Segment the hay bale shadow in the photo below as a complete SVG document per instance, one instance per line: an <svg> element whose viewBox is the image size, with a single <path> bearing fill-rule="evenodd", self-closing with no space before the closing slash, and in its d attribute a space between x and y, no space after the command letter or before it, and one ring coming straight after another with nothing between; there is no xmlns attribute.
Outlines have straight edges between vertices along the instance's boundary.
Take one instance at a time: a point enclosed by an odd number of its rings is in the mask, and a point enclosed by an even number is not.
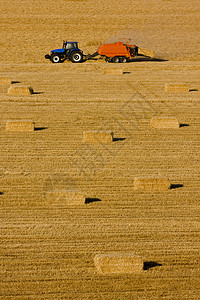
<svg viewBox="0 0 200 300"><path fill-rule="evenodd" d="M12 81L12 84L18 84L22 82L19 81Z"/></svg>
<svg viewBox="0 0 200 300"><path fill-rule="evenodd" d="M95 202L100 202L102 201L98 198L86 198L85 200L85 204L87 204Z"/></svg>
<svg viewBox="0 0 200 300"><path fill-rule="evenodd" d="M191 125L188 124L180 124L180 127L187 127Z"/></svg>
<svg viewBox="0 0 200 300"><path fill-rule="evenodd" d="M147 270L153 268L157 266L162 266L162 264L152 261L148 261L144 262L143 266L143 270Z"/></svg>
<svg viewBox="0 0 200 300"><path fill-rule="evenodd" d="M170 189L175 189L183 187L183 184L171 184Z"/></svg>
<svg viewBox="0 0 200 300"><path fill-rule="evenodd" d="M189 89L189 92L197 92L199 90L197 89Z"/></svg>
<svg viewBox="0 0 200 300"><path fill-rule="evenodd" d="M43 94L45 92L36 92L34 90L32 94L35 95L39 94Z"/></svg>
<svg viewBox="0 0 200 300"><path fill-rule="evenodd" d="M126 138L113 138L113 142L121 141L126 140Z"/></svg>
<svg viewBox="0 0 200 300"><path fill-rule="evenodd" d="M0 191L0 195L3 195L5 193L1 192Z"/></svg>
<svg viewBox="0 0 200 300"><path fill-rule="evenodd" d="M34 131L39 131L44 130L49 128L47 127L36 127L35 126Z"/></svg>

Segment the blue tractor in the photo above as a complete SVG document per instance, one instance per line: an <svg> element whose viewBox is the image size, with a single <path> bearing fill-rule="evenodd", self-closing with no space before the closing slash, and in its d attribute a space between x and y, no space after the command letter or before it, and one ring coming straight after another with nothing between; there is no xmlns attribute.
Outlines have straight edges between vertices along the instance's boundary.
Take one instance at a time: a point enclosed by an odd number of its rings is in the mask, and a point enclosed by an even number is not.
<svg viewBox="0 0 200 300"><path fill-rule="evenodd" d="M73 42L63 41L63 47L60 49L56 49L51 51L50 55L48 54L45 55L45 58L48 59L53 63L58 63L62 62L67 59L71 60L74 63L79 63L83 61L83 52L78 48L78 44L77 42Z"/></svg>

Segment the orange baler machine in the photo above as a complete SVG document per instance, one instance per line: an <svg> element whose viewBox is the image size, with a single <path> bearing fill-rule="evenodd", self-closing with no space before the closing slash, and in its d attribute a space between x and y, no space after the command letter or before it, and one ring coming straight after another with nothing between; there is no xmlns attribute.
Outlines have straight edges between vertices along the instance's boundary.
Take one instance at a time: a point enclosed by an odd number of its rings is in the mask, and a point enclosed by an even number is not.
<svg viewBox="0 0 200 300"><path fill-rule="evenodd" d="M99 55L108 57L112 58L116 56L124 56L128 58L131 58L131 55L130 50L128 46L121 42L115 42L117 43L108 44L104 44L100 45L97 51Z"/></svg>

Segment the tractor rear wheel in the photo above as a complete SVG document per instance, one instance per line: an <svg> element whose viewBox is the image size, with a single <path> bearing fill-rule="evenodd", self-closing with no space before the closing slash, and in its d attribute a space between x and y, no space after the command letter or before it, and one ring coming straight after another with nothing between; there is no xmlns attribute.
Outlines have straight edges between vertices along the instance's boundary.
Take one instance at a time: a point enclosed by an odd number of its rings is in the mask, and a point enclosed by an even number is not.
<svg viewBox="0 0 200 300"><path fill-rule="evenodd" d="M116 56L117 57L113 57L112 60L113 63L119 63L120 62L120 58Z"/></svg>
<svg viewBox="0 0 200 300"><path fill-rule="evenodd" d="M83 58L83 54L81 52L73 51L70 57L70 59L73 63L77 63L82 62Z"/></svg>
<svg viewBox="0 0 200 300"><path fill-rule="evenodd" d="M61 58L59 54L53 54L51 57L52 64L53 63L60 63L61 62Z"/></svg>

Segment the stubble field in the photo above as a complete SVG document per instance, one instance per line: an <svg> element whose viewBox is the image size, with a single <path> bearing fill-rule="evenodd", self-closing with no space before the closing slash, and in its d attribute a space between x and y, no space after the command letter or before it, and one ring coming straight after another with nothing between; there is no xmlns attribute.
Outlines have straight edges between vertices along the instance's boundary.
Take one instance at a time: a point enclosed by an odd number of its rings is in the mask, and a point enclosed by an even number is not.
<svg viewBox="0 0 200 300"><path fill-rule="evenodd" d="M0 1L1 28L0 46L1 52L0 77L10 77L13 81L12 85L31 85L35 93L29 96L15 96L7 94L9 86L0 84L0 209L0 298L6 299L199 299L199 190L200 106L199 99L200 83L199 79L198 26L199 7L197 1L128 1L123 2L99 1L95 3L89 1L48 1L11 1ZM100 43L114 40L119 38L131 38L137 45L154 50L158 61L137 61L125 64L110 64L100 60L87 61L81 64L73 64L67 61L61 64L53 64L43 58L52 49L60 47L63 39L77 40L85 53L95 51ZM93 259L96 254L132 252L142 257L145 267L143 271L135 274L100 275L95 268ZM66 206L63 201L49 202L46 196L47 192L63 189L82 192L91 202L78 206ZM173 187L166 191L134 191L134 177L167 177ZM114 132L114 142L106 145L82 144L83 132L91 130L110 130ZM182 126L176 129L157 129L149 127L152 116L175 116ZM5 130L7 120L25 120L34 120L36 129L32 132L10 132ZM190 87L189 93L165 94L165 83L187 83ZM121 68L123 74L104 74L104 70Z"/></svg>

